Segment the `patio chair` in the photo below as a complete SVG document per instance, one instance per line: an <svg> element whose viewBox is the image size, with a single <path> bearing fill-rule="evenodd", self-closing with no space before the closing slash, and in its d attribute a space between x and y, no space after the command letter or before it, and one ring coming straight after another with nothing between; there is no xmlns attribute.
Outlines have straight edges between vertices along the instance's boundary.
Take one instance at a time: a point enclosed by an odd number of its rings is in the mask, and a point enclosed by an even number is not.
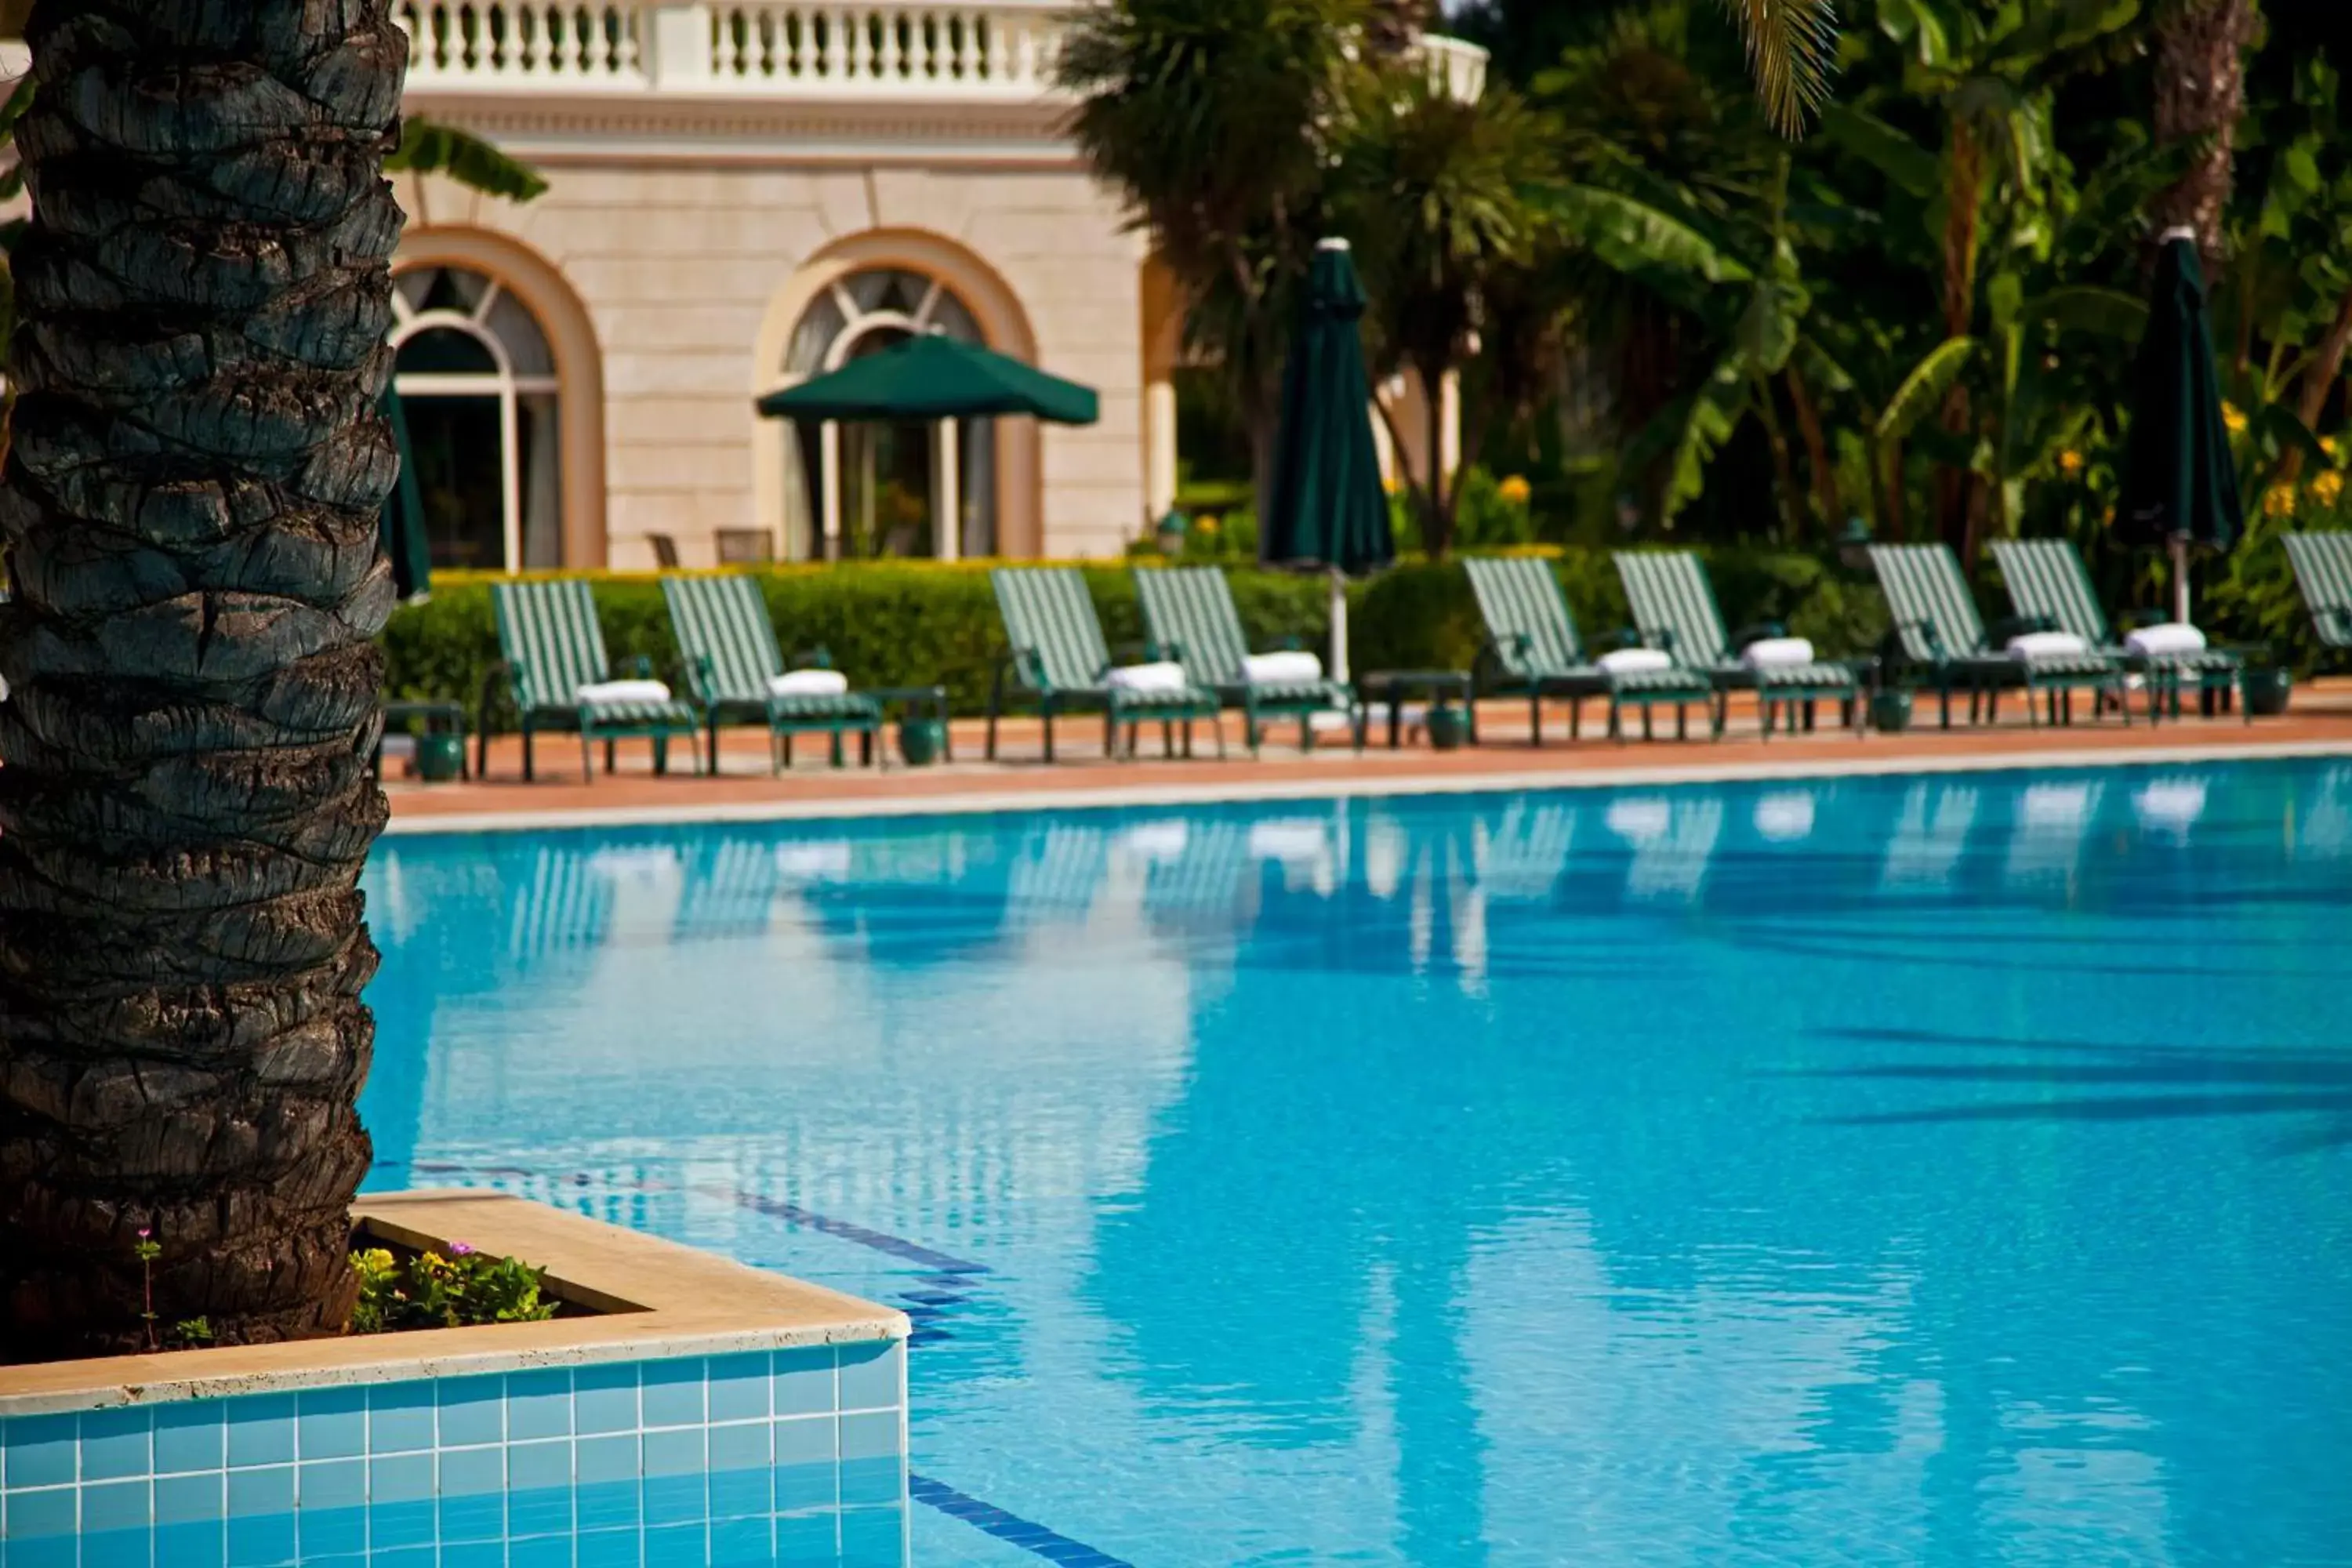
<svg viewBox="0 0 2352 1568"><path fill-rule="evenodd" d="M1863 717L1859 677L1848 665L1806 658L1788 663L1748 663L1740 657L1750 645L1786 636L1776 624L1745 628L1736 637L1727 635L1702 563L1693 552L1615 552L1614 559L1634 617L1634 628L1643 645L1668 652L1679 665L1706 675L1717 694L1718 728L1730 689L1756 691L1766 739L1772 733L1779 710L1786 705L1791 731L1801 710L1806 729L1812 728L1815 701L1825 697L1839 701L1844 724L1855 728Z"/></svg>
<svg viewBox="0 0 2352 1568"><path fill-rule="evenodd" d="M656 773L667 773L668 740L682 733L690 742L698 726L696 712L652 678L651 661L641 657L630 662L635 689L596 690L613 680L615 667L608 659L589 584L580 579L493 584L492 592L501 658L485 675L480 701L476 774L485 776L492 703L501 686L516 709L523 742L525 781L534 778L533 736L540 731L577 731L582 741L583 768L593 779L593 742L604 741L606 772L614 771L614 741L632 736L652 739Z"/></svg>
<svg viewBox="0 0 2352 1568"><path fill-rule="evenodd" d="M1297 718L1302 750L1313 747L1313 718L1323 712L1338 712L1348 718L1356 749L1364 745L1365 723L1362 707L1349 685L1317 675L1311 678L1252 680L1248 666L1252 654L1227 579L1216 566L1136 569L1133 575L1150 643L1149 656L1181 663L1192 685L1212 691L1223 704L1243 709L1246 742L1253 754L1257 753L1267 720Z"/></svg>
<svg viewBox="0 0 2352 1568"><path fill-rule="evenodd" d="M2228 707L2242 666L2242 657L2233 649L2213 648L2163 655L2144 655L2116 642L2075 546L2067 539L1996 540L1990 547L2016 616L2080 637L2093 648L2120 659L2127 670L2147 679L2150 721L2158 718L2162 695L2169 689L2177 716L2180 685L2194 682L2208 710Z"/></svg>
<svg viewBox="0 0 2352 1568"><path fill-rule="evenodd" d="M1478 671L1480 690L1528 697L1532 742L1542 744L1542 700L1559 697L1569 700L1571 741L1580 737L1582 702L1594 697L1607 700L1609 737L1622 740L1622 709L1629 703L1640 708L1645 739L1652 734L1651 708L1670 701L1675 709L1677 738L1686 737L1686 705L1696 701L1706 709L1715 738L1723 731L1709 678L1680 665L1662 669L1612 671L1587 660L1557 578L1548 562L1529 557L1472 557L1464 562L1485 626Z"/></svg>
<svg viewBox="0 0 2352 1568"><path fill-rule="evenodd" d="M2000 691L2021 689L2026 694L2030 723L2040 722L2034 699L2047 693L2054 712L2059 696L2086 688L2115 702L2128 725L2129 712L2124 705L2124 667L2119 658L2100 650L2021 659L2009 652L2005 639L2014 632L2033 629L2035 623L2004 622L1989 636L1957 560L1947 544L1872 544L1868 556L1888 605L1893 624L1889 638L1913 684L1932 687L1938 693L1941 727L1950 728L1952 691L1961 686L1969 692L1970 722L1996 718Z"/></svg>
<svg viewBox="0 0 2352 1568"><path fill-rule="evenodd" d="M1054 761L1054 721L1058 713L1098 709L1105 716L1105 753L1115 756L1118 729L1127 725L1129 754L1135 755L1138 725L1154 720L1162 724L1163 750L1172 750L1172 725L1183 723L1186 755L1191 754L1194 721L1206 717L1215 726L1220 757L1225 751L1217 696L1196 684L1175 665L1158 684L1129 683L1114 664L1082 575L1069 567L997 568L990 573L1009 646L994 672L989 702L986 756L996 757L998 720L1008 702L1025 695L1043 719L1045 759Z"/></svg>
<svg viewBox="0 0 2352 1568"><path fill-rule="evenodd" d="M664 575L661 587L694 698L704 712L709 771L718 772L719 731L723 724L765 723L771 742L772 773L790 766L794 734L815 732L830 736L834 765L842 763L841 737L847 732L859 736L862 763L876 761L882 710L875 699L849 690L778 689L794 685L759 587L748 575L719 576ZM829 657L820 648L805 658L803 669L829 669Z"/></svg>
<svg viewBox="0 0 2352 1568"><path fill-rule="evenodd" d="M2340 657L2352 655L2352 532L2291 532L2282 535L2297 581L2321 646Z"/></svg>

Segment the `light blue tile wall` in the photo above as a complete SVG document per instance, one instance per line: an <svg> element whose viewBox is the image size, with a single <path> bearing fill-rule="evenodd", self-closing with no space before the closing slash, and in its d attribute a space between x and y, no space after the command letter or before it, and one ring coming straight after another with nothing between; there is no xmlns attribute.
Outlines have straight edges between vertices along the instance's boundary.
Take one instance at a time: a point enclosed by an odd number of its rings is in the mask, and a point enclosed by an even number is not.
<svg viewBox="0 0 2352 1568"><path fill-rule="evenodd" d="M898 1562L877 1543L902 1538L905 1489L905 1345L897 1342L538 1370L0 1420L0 1567L269 1568L348 1552L385 1568L408 1560L442 1568L643 1563L734 1552L768 1562L793 1541L827 1537L846 1557L818 1552L816 1561Z"/></svg>

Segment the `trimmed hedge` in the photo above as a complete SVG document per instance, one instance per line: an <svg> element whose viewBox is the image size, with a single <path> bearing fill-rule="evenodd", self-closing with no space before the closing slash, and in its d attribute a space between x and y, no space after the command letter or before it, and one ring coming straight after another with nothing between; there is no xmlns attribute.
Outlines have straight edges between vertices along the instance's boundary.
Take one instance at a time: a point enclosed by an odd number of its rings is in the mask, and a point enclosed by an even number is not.
<svg viewBox="0 0 2352 1568"><path fill-rule="evenodd" d="M756 574L787 656L822 646L857 686L946 685L957 712L983 711L993 668L1005 647L985 563L864 563L778 568ZM1832 657L1869 652L1885 631L1885 613L1876 590L1843 580L1833 565L1807 555L1723 548L1705 551L1727 620L1734 626L1777 619ZM1350 590L1350 661L1356 669L1470 667L1479 647L1479 620L1465 575L1457 564L1408 561ZM498 653L488 574L436 573L429 600L396 610L384 632L388 689L395 698L474 700ZM656 574L589 573L608 650L616 660L644 656L681 691L686 685ZM1318 647L1327 635L1327 588L1320 577L1234 567L1227 574L1245 629L1258 647L1291 637ZM1605 551L1548 551L1587 643L1597 650L1611 645L1628 615L1616 573ZM1115 653L1140 644L1143 629L1128 563L1079 563Z"/></svg>

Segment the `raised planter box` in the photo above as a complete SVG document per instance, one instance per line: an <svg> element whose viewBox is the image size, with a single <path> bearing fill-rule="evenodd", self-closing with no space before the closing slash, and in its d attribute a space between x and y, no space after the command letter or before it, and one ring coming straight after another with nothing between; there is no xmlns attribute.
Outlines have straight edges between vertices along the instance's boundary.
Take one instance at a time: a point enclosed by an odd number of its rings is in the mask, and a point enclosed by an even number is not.
<svg viewBox="0 0 2352 1568"><path fill-rule="evenodd" d="M375 1195L356 1205L362 1235L401 1246L442 1248L456 1240L546 1268L548 1292L592 1313L550 1321L0 1368L0 1557L9 1568L68 1568L97 1563L253 1568L415 1547L420 1560L525 1567L606 1562L904 1562L907 1319L899 1312L516 1198L475 1191Z"/></svg>

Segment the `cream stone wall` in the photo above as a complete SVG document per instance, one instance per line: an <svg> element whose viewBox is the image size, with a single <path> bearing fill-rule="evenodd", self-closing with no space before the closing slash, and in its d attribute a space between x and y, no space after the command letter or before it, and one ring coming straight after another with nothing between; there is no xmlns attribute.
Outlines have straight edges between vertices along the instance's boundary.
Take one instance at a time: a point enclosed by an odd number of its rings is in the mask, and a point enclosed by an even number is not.
<svg viewBox="0 0 2352 1568"><path fill-rule="evenodd" d="M480 197L438 179L398 181L412 228L394 264L449 253L451 231L463 231L476 265L514 247L519 269L535 258L568 289L593 335L602 389L603 502L606 564L652 566L651 532L673 534L687 564L711 564L719 528L778 528L778 483L761 481L762 446L785 440L786 427L754 416L751 397L778 383L781 363L761 363L762 330L803 268L870 236L901 236L969 270L1011 303L1043 369L1096 388L1102 417L1090 428L1006 429L1001 448L1000 541L1006 554L1113 554L1145 524L1144 365L1140 334L1142 246L1110 195L1076 167L742 166L539 159L550 189L527 205ZM968 281L945 278L988 324ZM1029 343L992 342L1025 358Z"/></svg>

